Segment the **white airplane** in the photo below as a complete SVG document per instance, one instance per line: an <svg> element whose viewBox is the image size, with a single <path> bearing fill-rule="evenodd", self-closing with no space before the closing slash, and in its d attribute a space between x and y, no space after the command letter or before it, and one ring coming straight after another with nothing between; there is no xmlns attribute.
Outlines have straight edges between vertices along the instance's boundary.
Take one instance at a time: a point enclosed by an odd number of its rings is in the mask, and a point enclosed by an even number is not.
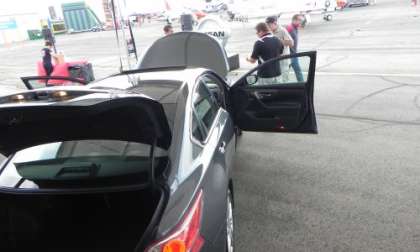
<svg viewBox="0 0 420 252"><path fill-rule="evenodd" d="M205 5L205 12L210 13L217 13L222 11L226 11L229 5L222 0L213 0L209 2Z"/></svg>
<svg viewBox="0 0 420 252"><path fill-rule="evenodd" d="M203 3L201 3L197 1L187 0L163 0L165 8L163 15L168 22L170 22L179 19L181 15L185 14L189 14L193 15L194 18L200 18L201 13L205 8L204 0Z"/></svg>
<svg viewBox="0 0 420 252"><path fill-rule="evenodd" d="M303 14L306 18L308 24L310 21L310 14L322 14L325 20L330 21L332 20L332 12L336 11L337 5L336 0L229 0L227 3L232 21L246 22L250 19L255 18L260 18L270 16L279 16L285 14Z"/></svg>

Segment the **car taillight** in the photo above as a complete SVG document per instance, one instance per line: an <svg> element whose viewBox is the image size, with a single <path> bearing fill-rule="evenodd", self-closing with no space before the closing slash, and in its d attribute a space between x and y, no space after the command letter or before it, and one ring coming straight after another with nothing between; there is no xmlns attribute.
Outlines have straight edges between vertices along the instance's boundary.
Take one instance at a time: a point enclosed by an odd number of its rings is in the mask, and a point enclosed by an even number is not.
<svg viewBox="0 0 420 252"><path fill-rule="evenodd" d="M199 252L204 244L204 240L200 233L203 199L203 193L204 192L200 191L194 202L192 206L189 210L184 216L180 224L165 238L155 243L146 250L148 252Z"/></svg>

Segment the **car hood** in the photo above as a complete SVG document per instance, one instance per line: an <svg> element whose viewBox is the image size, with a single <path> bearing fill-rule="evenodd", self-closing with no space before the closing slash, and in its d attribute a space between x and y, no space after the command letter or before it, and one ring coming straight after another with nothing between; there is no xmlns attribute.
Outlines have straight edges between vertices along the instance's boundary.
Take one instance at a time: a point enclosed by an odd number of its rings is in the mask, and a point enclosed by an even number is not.
<svg viewBox="0 0 420 252"><path fill-rule="evenodd" d="M146 96L129 94L115 94L104 92L87 91L76 90L78 91L50 89L52 90L39 90L0 98L0 153L7 156L19 150L44 143L90 139L99 139L120 140L154 144L165 149L169 148L171 141L171 133L162 105L158 102ZM60 98L57 102L57 92L61 95L66 94L67 99Z"/></svg>

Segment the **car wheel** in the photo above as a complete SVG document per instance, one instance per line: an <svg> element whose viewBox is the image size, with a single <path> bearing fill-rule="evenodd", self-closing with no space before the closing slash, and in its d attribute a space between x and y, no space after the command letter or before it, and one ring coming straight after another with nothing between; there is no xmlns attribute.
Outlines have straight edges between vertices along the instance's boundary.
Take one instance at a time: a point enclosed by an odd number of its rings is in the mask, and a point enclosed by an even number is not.
<svg viewBox="0 0 420 252"><path fill-rule="evenodd" d="M332 21L333 17L331 14L329 14L325 16L325 20L328 21Z"/></svg>
<svg viewBox="0 0 420 252"><path fill-rule="evenodd" d="M233 199L231 190L229 188L227 195L227 205L226 224L226 236L227 234L226 241L226 252L234 252L234 225L233 206Z"/></svg>
<svg viewBox="0 0 420 252"><path fill-rule="evenodd" d="M241 136L242 135L242 131L239 127L235 127L235 132L236 136Z"/></svg>

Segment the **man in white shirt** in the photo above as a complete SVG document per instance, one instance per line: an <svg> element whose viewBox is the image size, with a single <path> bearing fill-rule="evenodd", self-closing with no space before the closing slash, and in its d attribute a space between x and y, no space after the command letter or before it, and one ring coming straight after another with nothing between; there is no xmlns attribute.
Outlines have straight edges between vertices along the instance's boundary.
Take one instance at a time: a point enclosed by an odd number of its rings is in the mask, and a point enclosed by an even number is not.
<svg viewBox="0 0 420 252"><path fill-rule="evenodd" d="M275 36L281 41L284 47L284 49L282 55L289 55L290 53L290 47L294 47L294 42L288 31L277 23L277 17L273 16L271 16L266 18L266 22L268 26L273 34ZM282 74L283 83L288 83L289 79L289 72L290 60L282 60L280 63L281 70Z"/></svg>

